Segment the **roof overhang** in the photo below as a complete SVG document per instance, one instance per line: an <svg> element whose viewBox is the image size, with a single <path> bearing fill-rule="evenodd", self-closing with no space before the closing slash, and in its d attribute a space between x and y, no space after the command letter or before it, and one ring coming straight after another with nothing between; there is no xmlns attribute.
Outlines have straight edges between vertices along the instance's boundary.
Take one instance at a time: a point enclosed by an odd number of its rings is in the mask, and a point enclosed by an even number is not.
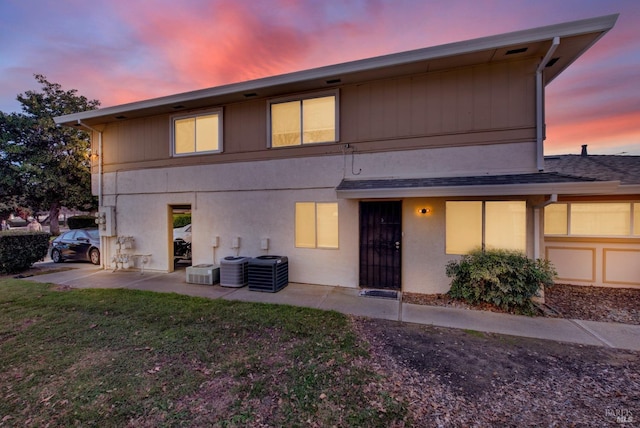
<svg viewBox="0 0 640 428"><path fill-rule="evenodd" d="M640 195L640 185L636 184L637 185L620 185L619 188L612 194L621 195Z"/></svg>
<svg viewBox="0 0 640 428"><path fill-rule="evenodd" d="M343 199L370 199L420 197L473 197L496 196L511 196L520 195L524 196L557 194L562 195L592 195L615 194L620 188L620 181L587 181L515 183L509 184L479 184L419 186L419 181L403 180L402 184L398 186L398 181L393 179L385 180L343 180L336 189L337 197Z"/></svg>
<svg viewBox="0 0 640 428"><path fill-rule="evenodd" d="M187 110L245 101L249 99L278 96L287 93L303 92L385 78L389 78L507 60L529 58L540 60L548 49L554 37L559 37L561 41L545 71L545 84L550 82L614 26L618 14L564 23L415 50L333 65L260 79L226 85L63 116L55 118L55 123L70 126L78 126L80 122L93 126L126 119L171 113Z"/></svg>

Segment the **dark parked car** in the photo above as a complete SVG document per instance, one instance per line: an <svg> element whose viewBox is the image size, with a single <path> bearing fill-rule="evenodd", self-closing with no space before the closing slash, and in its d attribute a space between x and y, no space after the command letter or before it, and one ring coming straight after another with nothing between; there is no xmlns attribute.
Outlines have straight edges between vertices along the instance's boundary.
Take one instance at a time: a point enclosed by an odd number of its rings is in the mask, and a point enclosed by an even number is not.
<svg viewBox="0 0 640 428"><path fill-rule="evenodd" d="M82 260L89 261L96 265L100 264L100 237L97 229L76 229L64 233L53 240L51 248L51 259L56 263L60 263L66 260Z"/></svg>

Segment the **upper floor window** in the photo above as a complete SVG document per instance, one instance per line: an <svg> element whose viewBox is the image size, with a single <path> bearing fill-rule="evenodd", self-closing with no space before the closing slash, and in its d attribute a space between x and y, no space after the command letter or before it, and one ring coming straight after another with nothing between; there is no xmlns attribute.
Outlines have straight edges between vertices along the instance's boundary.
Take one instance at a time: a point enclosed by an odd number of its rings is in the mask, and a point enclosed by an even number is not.
<svg viewBox="0 0 640 428"><path fill-rule="evenodd" d="M276 147L296 146L308 144L334 142L338 141L337 121L338 113L338 103L337 90L330 93L315 94L306 97L288 98L269 101L269 129L270 147Z"/></svg>
<svg viewBox="0 0 640 428"><path fill-rule="evenodd" d="M210 111L189 115L174 116L172 120L172 133L173 155L183 155L209 153L216 153L222 151L222 108Z"/></svg>

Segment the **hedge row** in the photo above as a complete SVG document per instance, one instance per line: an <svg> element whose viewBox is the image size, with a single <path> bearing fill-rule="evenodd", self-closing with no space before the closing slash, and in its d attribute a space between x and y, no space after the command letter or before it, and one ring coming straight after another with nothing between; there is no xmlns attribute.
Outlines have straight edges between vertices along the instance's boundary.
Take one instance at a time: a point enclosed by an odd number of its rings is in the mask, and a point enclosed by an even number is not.
<svg viewBox="0 0 640 428"><path fill-rule="evenodd" d="M191 214L181 214L177 215L174 215L173 222L173 226L174 228L178 228L191 224Z"/></svg>
<svg viewBox="0 0 640 428"><path fill-rule="evenodd" d="M26 232L17 231L13 232L4 232L0 233L0 273L18 273L28 269L36 262L43 259L47 255L50 235L44 232Z"/></svg>

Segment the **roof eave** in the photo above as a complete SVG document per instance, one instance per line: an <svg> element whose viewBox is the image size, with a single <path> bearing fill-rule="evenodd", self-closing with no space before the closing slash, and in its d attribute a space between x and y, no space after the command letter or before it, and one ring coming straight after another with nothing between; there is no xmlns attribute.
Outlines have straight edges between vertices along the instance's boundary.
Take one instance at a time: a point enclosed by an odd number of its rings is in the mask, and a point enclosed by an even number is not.
<svg viewBox="0 0 640 428"><path fill-rule="evenodd" d="M399 65L498 48L506 46L529 43L559 37L597 32L605 33L612 28L618 18L618 14L604 16L553 25L464 41L381 56L264 78L178 94L62 116L54 118L57 124L72 126L81 121L94 120L111 116L122 115L129 112L179 104L188 101L203 99L213 99L227 95L252 92L261 89L331 77L337 75L370 71Z"/></svg>
<svg viewBox="0 0 640 428"><path fill-rule="evenodd" d="M613 194L620 195L640 195L640 184L636 184L632 185L620 185Z"/></svg>
<svg viewBox="0 0 640 428"><path fill-rule="evenodd" d="M588 195L611 194L616 192L620 186L620 181L560 183L532 184L451 186L427 187L388 188L368 189L336 189L337 197L343 199L393 198L420 197L476 197L485 196L540 195L557 194Z"/></svg>

